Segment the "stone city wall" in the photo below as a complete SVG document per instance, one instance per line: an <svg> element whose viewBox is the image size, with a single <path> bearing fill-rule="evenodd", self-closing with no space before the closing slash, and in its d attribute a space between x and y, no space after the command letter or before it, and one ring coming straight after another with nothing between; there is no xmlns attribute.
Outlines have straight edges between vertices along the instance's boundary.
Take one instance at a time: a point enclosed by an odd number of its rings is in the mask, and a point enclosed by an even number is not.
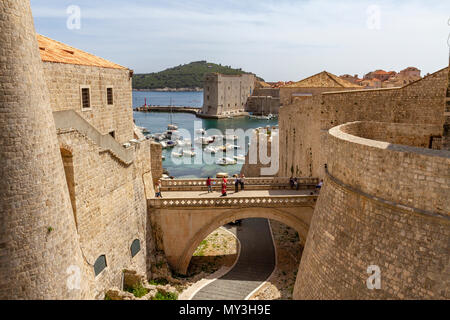
<svg viewBox="0 0 450 320"><path fill-rule="evenodd" d="M373 121L416 124L427 124L443 127L444 116L443 118L445 92L447 85L448 68L445 68L403 88L364 90L325 93L318 96L306 98L299 102L280 108L279 122L280 132L280 176L288 176L292 175L322 177L324 176L323 166L326 162L326 147L327 131L334 126L353 121Z"/></svg>
<svg viewBox="0 0 450 320"><path fill-rule="evenodd" d="M268 96L252 96L248 98L246 110L244 111L251 112L255 115L267 115L271 114L276 115L279 113L280 103L280 99Z"/></svg>
<svg viewBox="0 0 450 320"><path fill-rule="evenodd" d="M335 88L337 87L329 88L322 87L312 88L306 88L302 87L298 88L292 87L281 87L279 95L280 99L281 106L286 106L296 102L297 101L302 101L305 97L298 97L292 96L296 94L305 95L310 94L313 96L319 95L325 92L340 91L349 91L349 88Z"/></svg>
<svg viewBox="0 0 450 320"><path fill-rule="evenodd" d="M116 140L121 143L125 143L133 138L132 92L131 85L130 70L126 69L115 69L65 64L61 63L43 62L45 78L50 92L50 100L53 111L74 110L77 112L87 121L103 134L107 134L114 131ZM91 108L83 110L81 102L81 87L83 86L90 88ZM107 105L107 87L113 87L113 105Z"/></svg>
<svg viewBox="0 0 450 320"><path fill-rule="evenodd" d="M64 131L58 135L77 228L84 258L90 268L86 277L89 282L90 292L89 298L103 298L104 291L112 287L121 287L122 269L131 269L145 275L147 271L146 263L149 238L152 233L148 233L146 200L147 196L152 196L152 184L150 154L150 141L145 140L138 144L134 144L135 152L135 160L130 166L119 161L110 154L76 131ZM106 255L107 268L95 277L93 265L100 255ZM141 249L135 257L131 256L131 244L135 239L139 239Z"/></svg>
<svg viewBox="0 0 450 320"><path fill-rule="evenodd" d="M80 299L85 297L85 283L68 282L77 270L70 267L83 269L83 262L68 191L65 179L47 87L44 78L43 68L35 33L29 0L1 0L0 6L0 133L0 299Z"/></svg>
<svg viewBox="0 0 450 320"><path fill-rule="evenodd" d="M151 163L152 179L154 183L157 183L160 178L161 178L163 174L162 155L162 148L161 144L155 142L151 142L150 149L151 147Z"/></svg>
<svg viewBox="0 0 450 320"><path fill-rule="evenodd" d="M450 273L449 267L450 203L449 195L450 175L444 174L450 166L450 152L412 147L365 139L351 135L345 132L367 132L374 124L362 123L352 123L329 130L328 172L314 214L300 266L294 293L294 299L449 299L449 285ZM368 268L372 265L379 266L381 274L381 290L369 290L367 286ZM394 130L391 124L378 124L393 141L402 140L402 134L408 130L413 132L415 125ZM381 129L376 135L382 138Z"/></svg>

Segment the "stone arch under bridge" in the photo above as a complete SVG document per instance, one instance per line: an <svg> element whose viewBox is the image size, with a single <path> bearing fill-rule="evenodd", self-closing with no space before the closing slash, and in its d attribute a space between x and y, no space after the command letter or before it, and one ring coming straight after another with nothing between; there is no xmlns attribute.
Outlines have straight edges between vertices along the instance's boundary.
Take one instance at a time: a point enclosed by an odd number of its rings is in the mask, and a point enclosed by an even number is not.
<svg viewBox="0 0 450 320"><path fill-rule="evenodd" d="M174 270L181 274L186 274L190 262L193 254L202 241L211 233L218 228L233 221L251 218L265 218L275 220L285 224L291 227L297 231L302 242L305 243L314 209L316 197L306 197L302 201L292 202L288 201L271 206L243 207L234 207L230 206L224 207L180 207L162 206L158 208L154 203L149 205L149 210L157 242L158 249L164 250L169 263Z"/></svg>

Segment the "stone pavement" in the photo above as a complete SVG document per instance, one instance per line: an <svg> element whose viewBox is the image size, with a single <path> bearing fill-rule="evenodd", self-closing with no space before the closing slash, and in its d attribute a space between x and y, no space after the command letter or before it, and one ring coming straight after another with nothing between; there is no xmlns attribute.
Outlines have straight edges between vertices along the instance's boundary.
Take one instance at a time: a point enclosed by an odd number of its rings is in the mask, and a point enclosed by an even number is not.
<svg viewBox="0 0 450 320"><path fill-rule="evenodd" d="M239 258L235 266L229 273L207 285L195 294L192 300L243 300L266 280L271 274L275 267L275 252L268 220L259 218L255 219L246 219L242 221L242 225L238 227L236 232L241 244L241 250Z"/></svg>

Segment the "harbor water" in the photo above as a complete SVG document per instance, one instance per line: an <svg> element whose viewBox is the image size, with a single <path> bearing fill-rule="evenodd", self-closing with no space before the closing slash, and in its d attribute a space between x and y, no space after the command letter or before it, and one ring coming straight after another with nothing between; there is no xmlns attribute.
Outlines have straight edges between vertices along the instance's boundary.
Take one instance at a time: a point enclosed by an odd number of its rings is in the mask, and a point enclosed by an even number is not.
<svg viewBox="0 0 450 320"><path fill-rule="evenodd" d="M274 126L278 124L278 119L267 120L253 119L247 117L243 117L231 119L223 119L219 120L211 119L203 119L197 118L194 114L182 113L162 113L158 112L152 113L138 112L134 112L134 117L136 125L146 128L152 134L165 132L172 119L172 123L177 125L181 129L187 130L191 136L194 143L195 131L195 121L198 121L196 128L202 128L206 130L213 129L219 129L224 136L227 129L241 129L245 131L259 127ZM214 163L208 165L205 161L196 164L193 158L188 160L183 160L182 164L178 164L179 159L174 161L171 156L173 149L163 149L163 155L165 159L162 166L168 171L170 176L177 178L207 178L208 176L215 177L216 173L223 172L227 173L231 176L240 173L243 164L239 164L225 166L221 166ZM203 92L133 92L134 109L144 104L145 97L147 97L147 104L157 105L157 103L152 103L152 99L158 98L162 102L158 105L169 105L172 99L173 105L182 106L200 107L203 99ZM236 150L235 155L245 155L248 151L247 142L245 150ZM188 165L184 161L191 161ZM153 97L150 101L149 97Z"/></svg>

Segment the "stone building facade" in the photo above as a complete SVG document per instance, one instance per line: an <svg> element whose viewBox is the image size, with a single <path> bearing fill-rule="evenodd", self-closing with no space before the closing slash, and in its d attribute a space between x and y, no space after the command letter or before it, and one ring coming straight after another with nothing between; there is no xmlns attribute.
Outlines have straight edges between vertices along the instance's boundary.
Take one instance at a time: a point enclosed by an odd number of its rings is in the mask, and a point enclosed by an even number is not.
<svg viewBox="0 0 450 320"><path fill-rule="evenodd" d="M0 154L2 181L0 185L1 214L0 239L0 299L85 299L102 298L106 289L122 286L123 269L131 269L147 275L152 256L153 244L151 228L147 220L147 199L154 196L153 179L158 179L160 169L150 154L161 152L149 141L136 135L132 112L131 70L42 36L35 35L29 0L5 0L0 3L0 22L2 30L0 47L4 53L0 66L5 72L0 89L0 108L6 111L0 114L1 138Z"/></svg>
<svg viewBox="0 0 450 320"><path fill-rule="evenodd" d="M199 115L200 117L211 118L222 118L224 117L246 115L245 111L248 99L253 93L256 83L256 78L254 74L231 75L213 73L205 75L204 90L204 103L202 111Z"/></svg>

